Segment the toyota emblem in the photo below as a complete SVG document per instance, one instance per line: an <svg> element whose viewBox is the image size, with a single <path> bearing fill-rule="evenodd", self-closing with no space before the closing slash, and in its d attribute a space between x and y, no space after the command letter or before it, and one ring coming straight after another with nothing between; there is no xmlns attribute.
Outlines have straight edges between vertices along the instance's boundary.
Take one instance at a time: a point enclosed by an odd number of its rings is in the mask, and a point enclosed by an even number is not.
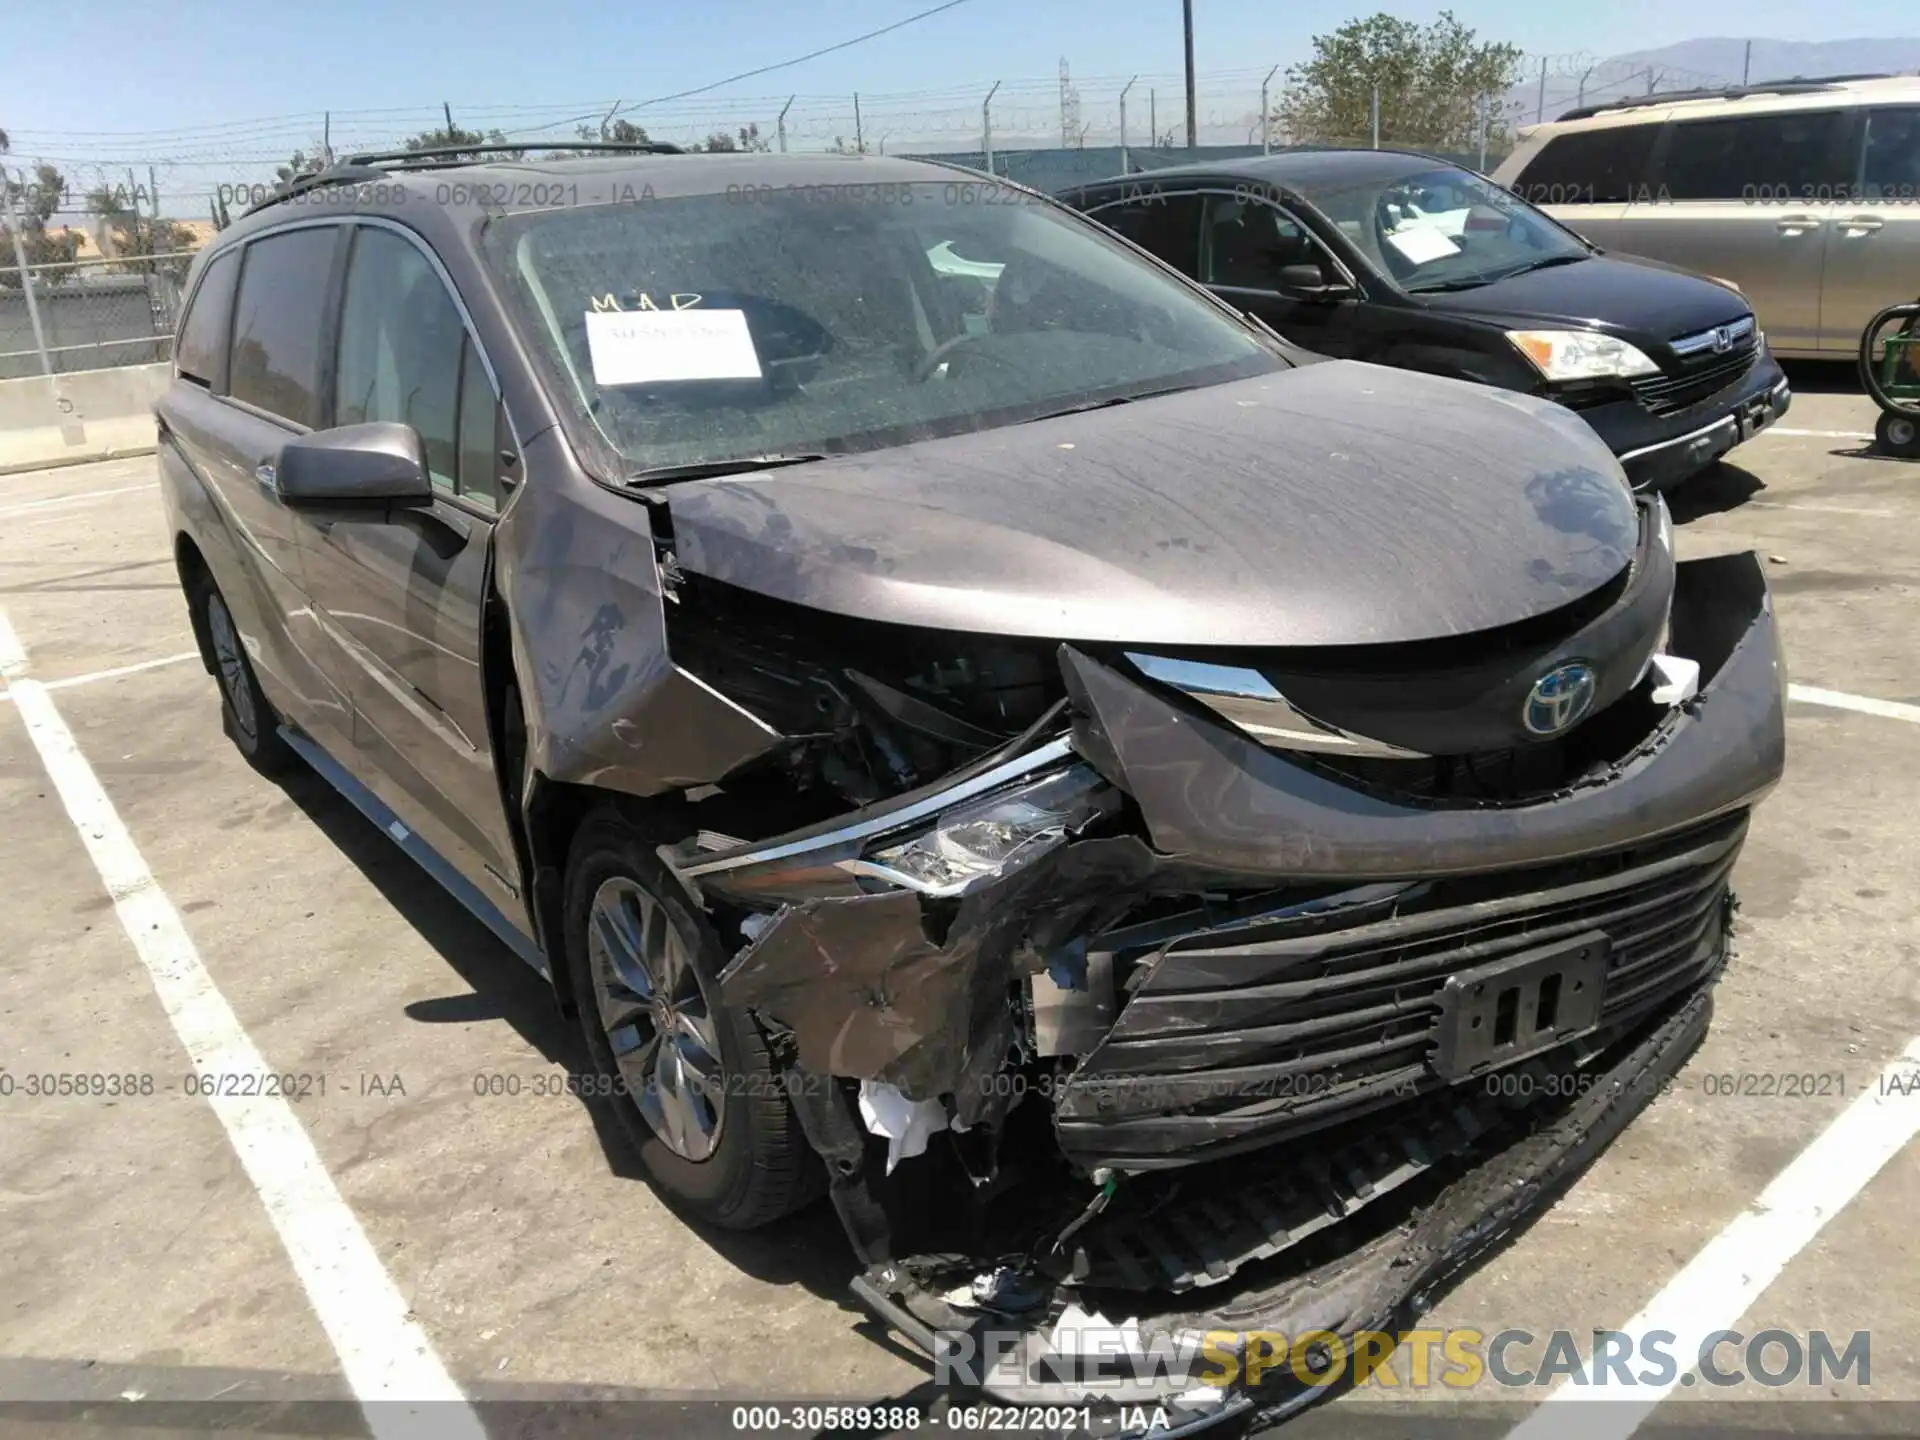
<svg viewBox="0 0 1920 1440"><path fill-rule="evenodd" d="M1597 691L1597 677L1592 667L1583 662L1564 663L1541 676L1532 687L1523 709L1523 724L1528 731L1539 736L1552 736L1567 730L1583 718L1591 708Z"/></svg>

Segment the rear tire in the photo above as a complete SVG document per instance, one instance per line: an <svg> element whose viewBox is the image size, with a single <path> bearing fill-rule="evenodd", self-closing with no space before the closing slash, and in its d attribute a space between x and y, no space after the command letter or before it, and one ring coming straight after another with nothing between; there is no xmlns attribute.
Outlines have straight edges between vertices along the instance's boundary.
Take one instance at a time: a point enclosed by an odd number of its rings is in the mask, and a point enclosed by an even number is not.
<svg viewBox="0 0 1920 1440"><path fill-rule="evenodd" d="M598 1093L608 1093L617 1119L662 1198L691 1217L722 1228L744 1230L763 1226L801 1207L819 1193L823 1170L800 1128L753 1016L720 1005L718 979L726 958L711 925L639 831L609 806L587 818L571 846L564 889L565 955Z"/></svg>
<svg viewBox="0 0 1920 1440"><path fill-rule="evenodd" d="M264 775L279 776L289 772L298 758L279 732L279 718L262 692L227 604L212 580L202 579L191 600L207 643L222 697L222 729L251 766Z"/></svg>

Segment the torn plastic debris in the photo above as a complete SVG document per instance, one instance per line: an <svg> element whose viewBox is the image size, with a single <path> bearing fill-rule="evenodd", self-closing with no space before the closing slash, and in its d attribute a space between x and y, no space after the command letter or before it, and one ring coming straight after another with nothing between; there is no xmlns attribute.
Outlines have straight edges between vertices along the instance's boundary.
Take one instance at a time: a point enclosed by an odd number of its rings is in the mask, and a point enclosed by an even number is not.
<svg viewBox="0 0 1920 1440"><path fill-rule="evenodd" d="M859 1094L859 1110L863 1121L870 1132L889 1141L885 1172L891 1175L901 1160L914 1158L924 1154L931 1135L950 1128L963 1132L968 1126L958 1123L950 1125L944 1104L936 1099L910 1100L896 1087L885 1082L862 1080Z"/></svg>
<svg viewBox="0 0 1920 1440"><path fill-rule="evenodd" d="M952 1097L950 1124L971 1125L1009 1098L989 1083L1005 1062L1015 1038L1007 984L1045 968L1044 958L1083 930L1093 911L1155 887L1164 864L1137 837L1050 842L1049 849L1003 879L979 887L953 903L950 924L929 919L921 895L908 891L815 899L783 907L721 974L723 1003L754 1010L792 1030L800 1067L812 1073L887 1082L913 1101Z"/></svg>

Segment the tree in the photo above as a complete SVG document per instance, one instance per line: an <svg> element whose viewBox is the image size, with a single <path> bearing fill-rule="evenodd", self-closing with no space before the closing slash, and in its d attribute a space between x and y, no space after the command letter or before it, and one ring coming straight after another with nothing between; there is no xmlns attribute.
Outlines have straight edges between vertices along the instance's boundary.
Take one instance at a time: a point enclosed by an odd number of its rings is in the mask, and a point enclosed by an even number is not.
<svg viewBox="0 0 1920 1440"><path fill-rule="evenodd" d="M735 152L740 148L733 136L723 131L717 131L710 134L704 144L697 143L691 147L694 151L703 150L714 153L725 152Z"/></svg>
<svg viewBox="0 0 1920 1440"><path fill-rule="evenodd" d="M288 162L276 168L276 178L282 187L291 185L296 181L319 172L326 168L326 158L318 153L310 157L302 150L296 150Z"/></svg>
<svg viewBox="0 0 1920 1440"><path fill-rule="evenodd" d="M453 150L455 154L442 158L483 158L476 153L473 147L508 144L508 137L497 128L484 132L466 130L450 122L441 128L421 132L404 140L403 147L408 152L444 149ZM522 159L525 151L511 149L498 158Z"/></svg>
<svg viewBox="0 0 1920 1440"><path fill-rule="evenodd" d="M1490 104L1520 78L1521 50L1510 44L1483 43L1447 10L1434 23L1425 27L1382 13L1349 22L1331 34L1313 37L1314 59L1291 69L1274 119L1291 141L1365 141L1372 133L1372 95L1376 86L1379 94L1379 136L1382 144L1463 151L1476 147L1482 98ZM1505 120L1496 107L1489 110L1489 145L1504 148Z"/></svg>
<svg viewBox="0 0 1920 1440"><path fill-rule="evenodd" d="M49 231L48 222L68 195L68 182L57 168L43 162L35 167L31 181L16 181L9 175L0 181L5 186L10 212L19 222L21 248L29 265L64 266L76 258L82 237L64 226L57 234ZM13 288L19 285L19 271L12 265L11 236L5 241L5 263L0 263L0 284ZM38 279L43 284L62 284L73 274L69 268L44 269ZM5 231L4 221L0 221L0 233Z"/></svg>
<svg viewBox="0 0 1920 1440"><path fill-rule="evenodd" d="M583 124L576 127L576 138L584 145L610 142L619 144L644 145L651 143L650 137L645 129L624 119L616 119L606 126L604 136L599 128ZM588 148L566 153L589 155L596 153Z"/></svg>
<svg viewBox="0 0 1920 1440"><path fill-rule="evenodd" d="M101 220L104 242L102 249L129 262L113 268L135 273L165 273L184 280L195 244L192 232L170 218L141 215L127 204L124 192L103 185L88 193L85 209Z"/></svg>
<svg viewBox="0 0 1920 1440"><path fill-rule="evenodd" d="M765 153L770 151L771 145L761 135L756 121L738 130L738 149L745 152L754 152Z"/></svg>

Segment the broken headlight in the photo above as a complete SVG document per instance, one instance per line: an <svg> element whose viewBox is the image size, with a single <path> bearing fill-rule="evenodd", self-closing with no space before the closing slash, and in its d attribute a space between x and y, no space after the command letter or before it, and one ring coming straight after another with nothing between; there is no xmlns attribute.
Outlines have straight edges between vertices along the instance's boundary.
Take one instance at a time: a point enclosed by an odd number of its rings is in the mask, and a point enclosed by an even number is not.
<svg viewBox="0 0 1920 1440"><path fill-rule="evenodd" d="M870 852L861 859L839 862L844 869L937 897L957 896L977 881L1015 869L1055 841L1117 807L1119 796L1098 774L1082 763L947 811L927 830Z"/></svg>

